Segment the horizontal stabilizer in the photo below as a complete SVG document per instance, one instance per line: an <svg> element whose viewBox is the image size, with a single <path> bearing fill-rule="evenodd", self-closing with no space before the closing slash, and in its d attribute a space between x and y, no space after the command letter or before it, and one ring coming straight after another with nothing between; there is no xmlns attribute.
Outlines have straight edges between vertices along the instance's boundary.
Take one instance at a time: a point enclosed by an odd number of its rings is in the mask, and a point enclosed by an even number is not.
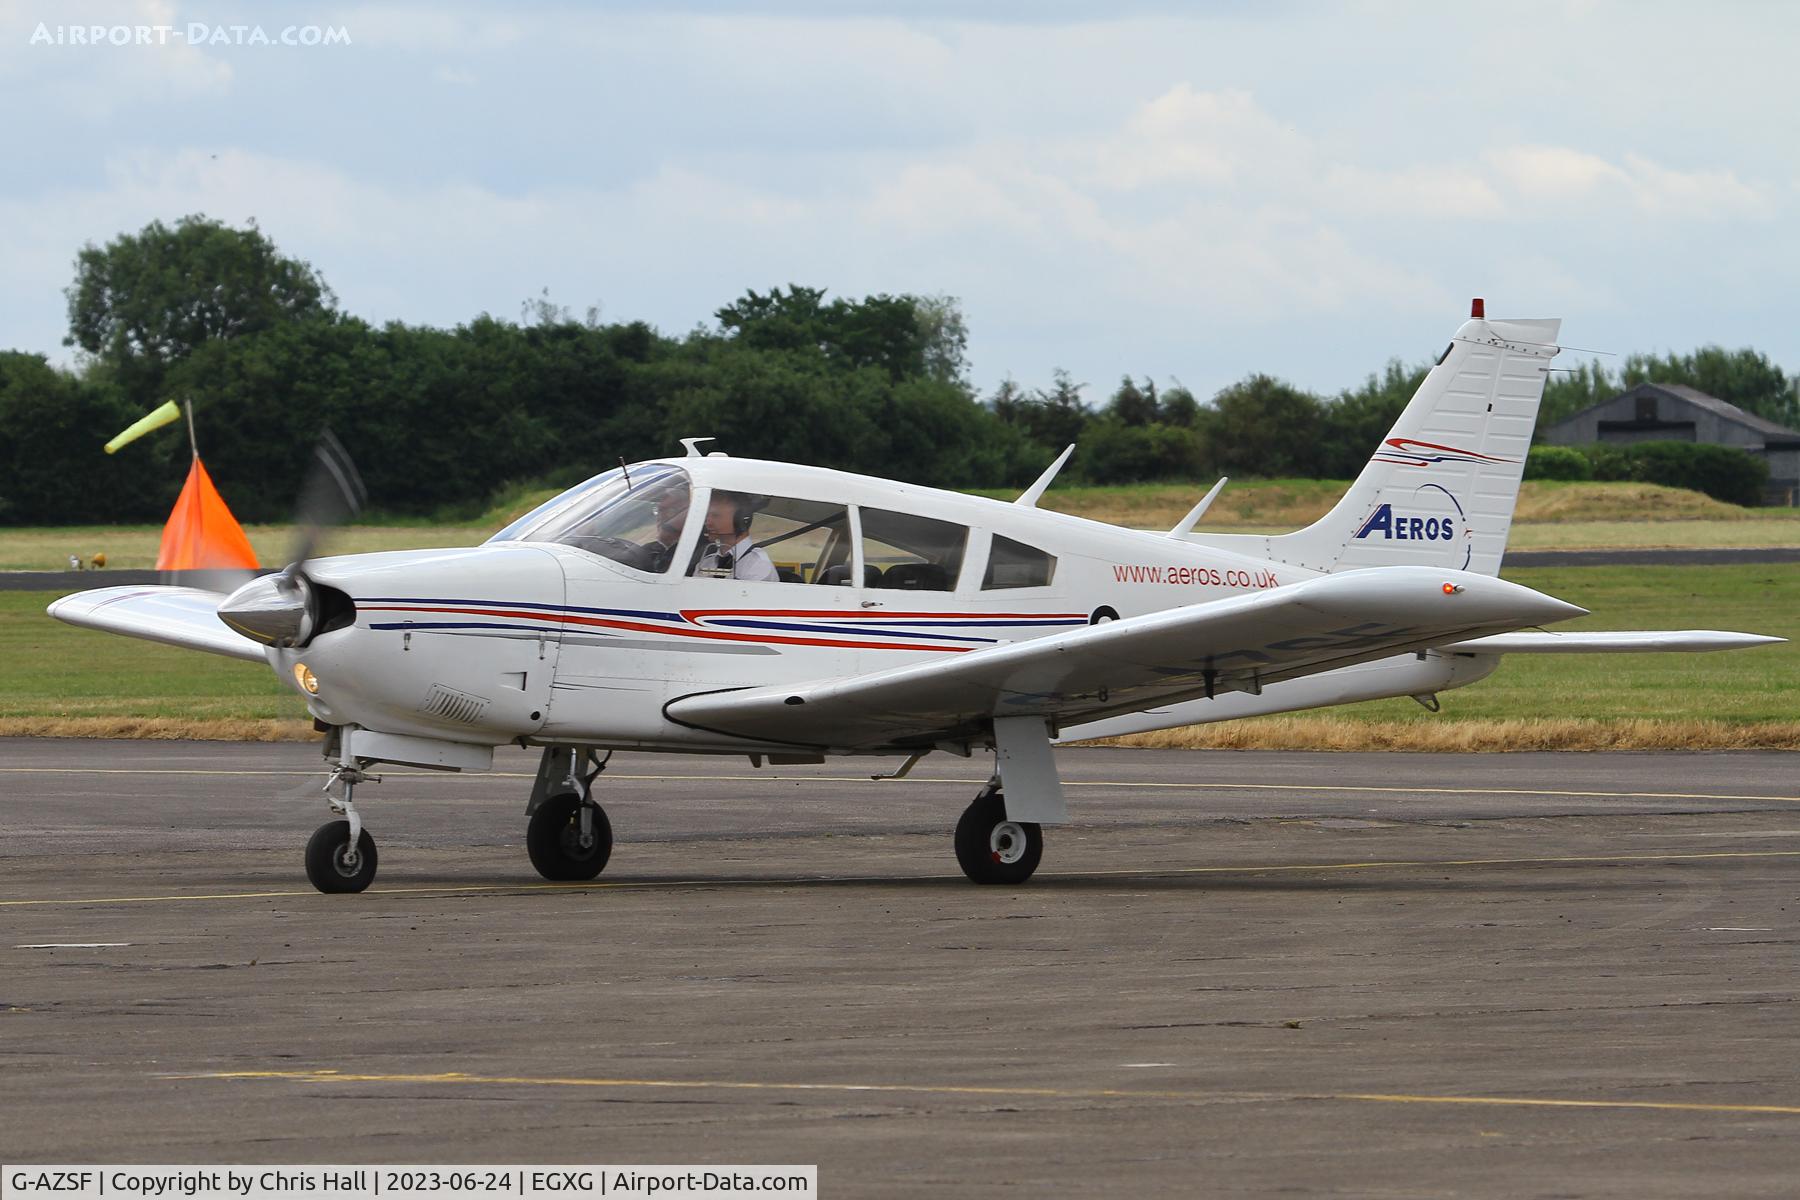
<svg viewBox="0 0 1800 1200"><path fill-rule="evenodd" d="M58 599L48 606L49 615L70 624L256 662L265 662L262 647L226 627L216 615L224 594L192 588L165 586L124 586L89 590Z"/></svg>
<svg viewBox="0 0 1800 1200"><path fill-rule="evenodd" d="M1736 632L1701 630L1678 631L1510 632L1438 647L1452 653L1615 653L1638 652L1704 652L1744 648L1785 642L1784 638Z"/></svg>

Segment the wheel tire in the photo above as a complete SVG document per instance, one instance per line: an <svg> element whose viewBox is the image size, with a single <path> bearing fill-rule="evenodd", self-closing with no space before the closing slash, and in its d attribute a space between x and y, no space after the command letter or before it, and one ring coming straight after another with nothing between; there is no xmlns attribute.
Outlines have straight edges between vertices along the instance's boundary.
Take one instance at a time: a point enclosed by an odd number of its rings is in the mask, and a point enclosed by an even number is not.
<svg viewBox="0 0 1800 1200"><path fill-rule="evenodd" d="M310 838L305 851L305 863L308 879L318 891L329 894L361 892L367 888L375 876L378 863L375 842L367 830L362 830L356 844L356 858L353 864L344 861L350 849L348 820L335 820L320 826Z"/></svg>
<svg viewBox="0 0 1800 1200"><path fill-rule="evenodd" d="M527 850L533 866L544 879L558 882L592 880L602 872L610 856L613 840L611 827L602 807L590 801L586 803L594 812L594 845L584 848L579 844L579 814L583 801L573 793L549 797L532 813L527 830Z"/></svg>
<svg viewBox="0 0 1800 1200"><path fill-rule="evenodd" d="M989 797L979 798L964 811L957 824L954 841L957 860L966 876L974 882L986 885L1019 885L1027 881L1038 866L1043 848L1041 827L1037 823L1008 821L1002 796L996 793Z"/></svg>

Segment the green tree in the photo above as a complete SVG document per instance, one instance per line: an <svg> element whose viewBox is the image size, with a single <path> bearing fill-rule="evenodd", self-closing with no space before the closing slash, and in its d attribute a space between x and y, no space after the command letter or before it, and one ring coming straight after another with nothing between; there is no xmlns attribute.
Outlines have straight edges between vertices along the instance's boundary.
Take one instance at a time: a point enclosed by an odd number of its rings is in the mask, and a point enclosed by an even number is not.
<svg viewBox="0 0 1800 1200"><path fill-rule="evenodd" d="M1321 453L1319 468L1325 478L1353 479L1360 472L1429 373L1430 363L1410 366L1391 359L1380 375L1372 374L1356 389L1343 391L1323 407L1321 415Z"/></svg>
<svg viewBox="0 0 1800 1200"><path fill-rule="evenodd" d="M0 351L0 427L7 431L0 439L0 524L59 524L161 520L166 516L181 483L186 440L170 436L144 438L114 457L102 450L104 441L140 415L107 380L84 380L51 367L42 355ZM70 547L80 553L94 548Z"/></svg>
<svg viewBox="0 0 1800 1200"><path fill-rule="evenodd" d="M1788 427L1800 427L1800 381L1789 377L1765 355L1750 347L1733 350L1711 344L1684 355L1632 354L1626 358L1621 375L1624 389L1645 382L1683 384Z"/></svg>
<svg viewBox="0 0 1800 1200"><path fill-rule="evenodd" d="M1624 390L1599 362L1590 360L1568 370L1553 368L1545 387L1536 430L1540 435L1545 428L1615 396Z"/></svg>
<svg viewBox="0 0 1800 1200"><path fill-rule="evenodd" d="M1189 389L1177 383L1163 391L1159 402L1160 416L1165 423L1188 428L1197 427L1200 414L1200 406Z"/></svg>
<svg viewBox="0 0 1800 1200"><path fill-rule="evenodd" d="M70 331L63 344L80 347L111 369L133 402L146 405L157 399L166 371L204 344L258 332L288 321L309 319L330 311L336 300L315 269L300 260L283 256L254 224L240 230L200 215L189 215L171 227L155 220L137 233L121 235L101 248L90 243L77 254L75 280L66 291Z"/></svg>
<svg viewBox="0 0 1800 1200"><path fill-rule="evenodd" d="M1147 377L1141 387L1127 374L1113 395L1106 409L1106 415L1125 426L1142 427L1158 422L1162 417L1155 383Z"/></svg>
<svg viewBox="0 0 1800 1200"><path fill-rule="evenodd" d="M1598 362L1590 361L1569 370L1555 370L1546 388L1538 426L1540 430L1645 382L1684 385L1791 428L1800 428L1800 377L1789 376L1761 352L1749 347L1733 350L1710 344L1686 354L1632 354L1626 357L1616 377Z"/></svg>
<svg viewBox="0 0 1800 1200"><path fill-rule="evenodd" d="M1215 469L1235 475L1319 477L1322 458L1320 439L1323 406L1316 396L1266 375L1255 374L1215 395L1205 420L1205 430Z"/></svg>
<svg viewBox="0 0 1800 1200"><path fill-rule="evenodd" d="M722 333L749 348L816 355L833 367L851 370L869 367L884 369L894 381L922 376L960 386L963 380L967 332L956 300L946 296L876 295L859 300L825 300L825 290L790 284L786 290L777 287L762 295L752 290L716 312Z"/></svg>
<svg viewBox="0 0 1800 1200"><path fill-rule="evenodd" d="M1081 399L1081 390L1088 385L1075 383L1065 370L1058 368L1052 371L1052 387L1037 390L1025 404L1021 413L1025 430L1030 438L1046 448L1059 451L1068 444L1079 441L1093 416Z"/></svg>
<svg viewBox="0 0 1800 1200"><path fill-rule="evenodd" d="M1090 424L1078 458L1081 479L1098 484L1191 480L1203 471L1201 440L1193 429L1157 422L1132 426L1109 417Z"/></svg>
<svg viewBox="0 0 1800 1200"><path fill-rule="evenodd" d="M966 359L968 332L959 302L956 298L940 294L931 296L912 298L919 335L922 340L924 374L937 382L966 385L967 364Z"/></svg>

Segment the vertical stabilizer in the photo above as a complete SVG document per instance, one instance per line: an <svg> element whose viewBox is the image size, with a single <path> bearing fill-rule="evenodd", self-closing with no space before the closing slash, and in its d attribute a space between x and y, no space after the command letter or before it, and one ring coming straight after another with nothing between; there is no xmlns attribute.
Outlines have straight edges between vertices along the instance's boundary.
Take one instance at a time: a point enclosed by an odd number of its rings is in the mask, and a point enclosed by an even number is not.
<svg viewBox="0 0 1800 1200"><path fill-rule="evenodd" d="M1498 574L1551 359L1556 355L1560 320L1488 320L1477 317L1465 323L1340 502L1319 522L1292 534L1263 537L1196 535L1195 540L1326 572L1398 564L1421 564Z"/></svg>

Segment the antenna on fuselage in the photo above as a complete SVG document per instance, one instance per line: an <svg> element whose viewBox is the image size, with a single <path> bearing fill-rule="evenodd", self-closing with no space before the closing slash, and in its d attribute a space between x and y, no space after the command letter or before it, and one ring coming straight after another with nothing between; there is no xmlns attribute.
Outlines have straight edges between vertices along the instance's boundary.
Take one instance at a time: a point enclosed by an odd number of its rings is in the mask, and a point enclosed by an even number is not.
<svg viewBox="0 0 1800 1200"><path fill-rule="evenodd" d="M1034 483L1013 502L1017 505L1027 507L1035 507L1037 503L1076 448L1076 444L1070 444Z"/></svg>
<svg viewBox="0 0 1800 1200"><path fill-rule="evenodd" d="M1221 477L1187 515L1170 530L1166 536L1173 538L1181 538L1191 531L1208 509L1228 481L1228 477Z"/></svg>
<svg viewBox="0 0 1800 1200"><path fill-rule="evenodd" d="M712 437L691 437L679 439L686 450L686 457L704 457L699 447L700 443L717 440Z"/></svg>

